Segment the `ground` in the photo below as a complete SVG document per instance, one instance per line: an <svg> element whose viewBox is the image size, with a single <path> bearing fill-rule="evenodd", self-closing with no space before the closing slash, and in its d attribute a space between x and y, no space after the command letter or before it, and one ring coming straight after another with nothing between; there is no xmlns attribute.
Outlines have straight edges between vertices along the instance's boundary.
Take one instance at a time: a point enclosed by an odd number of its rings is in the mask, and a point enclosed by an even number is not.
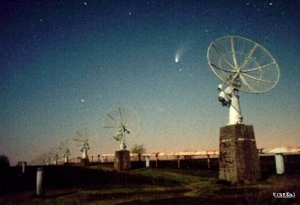
<svg viewBox="0 0 300 205"><path fill-rule="evenodd" d="M300 204L300 174L296 172L282 175L277 175L274 173L269 173L260 181L252 183L233 185L218 180L218 170L181 169L155 168L137 168L124 172L115 172L111 164L106 165L102 164L96 165L84 168L77 167L55 166L45 167L45 197L37 197L35 194L35 174L36 168L29 168L27 175L23 174L18 175L18 180L12 180L15 184L10 192L0 195L0 204L39 204L43 205L50 204L64 204L68 205L83 204L93 204L97 205L108 204L125 204L136 205L161 204L165 205L172 204L184 204L188 205L197 204L244 204ZM295 197L289 198L274 198L273 193L277 195L283 193L295 194Z"/></svg>

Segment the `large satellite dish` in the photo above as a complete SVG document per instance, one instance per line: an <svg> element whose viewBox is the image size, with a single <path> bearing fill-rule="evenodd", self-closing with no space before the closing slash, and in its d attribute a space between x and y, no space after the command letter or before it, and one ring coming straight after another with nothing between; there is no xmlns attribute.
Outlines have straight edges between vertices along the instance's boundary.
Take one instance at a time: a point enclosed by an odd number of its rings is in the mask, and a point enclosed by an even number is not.
<svg viewBox="0 0 300 205"><path fill-rule="evenodd" d="M103 122L103 127L108 137L112 137L120 143L120 150L126 150L126 143L134 138L139 134L141 121L139 116L136 111L130 108L126 107L115 107L108 111L108 112L105 116Z"/></svg>
<svg viewBox="0 0 300 205"><path fill-rule="evenodd" d="M240 110L238 96L238 91L242 91L248 93L261 93L266 92L275 87L279 80L280 74L279 67L273 56L263 47L254 41L238 36L227 36L214 40L209 46L207 53L208 64L216 75L228 86L224 91L221 84L219 87L220 92L219 99L223 105L231 108L229 116L229 124L234 124L243 123L243 119Z"/></svg>

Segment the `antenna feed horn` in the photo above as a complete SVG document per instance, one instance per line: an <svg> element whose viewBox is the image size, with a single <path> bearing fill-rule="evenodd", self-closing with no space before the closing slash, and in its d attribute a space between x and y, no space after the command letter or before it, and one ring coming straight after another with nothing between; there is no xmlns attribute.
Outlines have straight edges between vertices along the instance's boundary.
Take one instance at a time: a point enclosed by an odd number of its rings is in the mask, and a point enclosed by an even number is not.
<svg viewBox="0 0 300 205"><path fill-rule="evenodd" d="M223 89L223 85L221 84L219 84L217 88L218 91L221 91Z"/></svg>

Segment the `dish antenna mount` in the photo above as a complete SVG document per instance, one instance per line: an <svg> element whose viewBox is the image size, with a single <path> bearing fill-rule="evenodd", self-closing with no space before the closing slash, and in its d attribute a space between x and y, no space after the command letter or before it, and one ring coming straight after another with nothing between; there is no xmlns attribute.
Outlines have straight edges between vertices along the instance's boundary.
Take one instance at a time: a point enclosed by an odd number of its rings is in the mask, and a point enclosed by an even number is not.
<svg viewBox="0 0 300 205"><path fill-rule="evenodd" d="M242 37L234 36L225 36L213 41L208 48L207 55L208 63L210 67L216 75L219 78L224 82L218 86L219 94L219 100L223 106L229 107L229 121L228 125L237 124L244 124L240 107L238 91L249 93L257 93L255 94L266 92L275 87L279 80L280 75L279 66L274 58L264 47L253 41ZM224 85L228 86L223 89Z"/></svg>

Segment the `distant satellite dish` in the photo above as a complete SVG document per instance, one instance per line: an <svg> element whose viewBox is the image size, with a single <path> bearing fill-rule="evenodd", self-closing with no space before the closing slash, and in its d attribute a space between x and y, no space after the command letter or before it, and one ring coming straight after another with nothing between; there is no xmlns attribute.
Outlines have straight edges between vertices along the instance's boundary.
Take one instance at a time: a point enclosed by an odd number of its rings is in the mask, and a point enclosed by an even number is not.
<svg viewBox="0 0 300 205"><path fill-rule="evenodd" d="M61 156L63 157L64 161L64 163L69 163L69 158L71 154L69 145L69 141L67 138L64 142L63 140L59 145L59 149L58 147Z"/></svg>
<svg viewBox="0 0 300 205"><path fill-rule="evenodd" d="M274 58L265 48L251 40L242 37L234 36L225 36L213 41L208 48L207 55L208 63L213 71L228 87L223 90L223 84L219 85L218 89L220 90L219 101L221 101L222 105L230 107L229 116L229 124L243 124L243 118L241 114L238 95L238 91L242 91L248 93L261 93L266 92L275 87L279 80L280 75L279 66Z"/></svg>
<svg viewBox="0 0 300 205"><path fill-rule="evenodd" d="M137 112L130 108L126 107L116 107L112 109L108 111L108 112L105 116L103 122L103 127L108 137L112 137L120 143L120 150L126 150L126 142L133 139L135 137L139 134L141 121Z"/></svg>
<svg viewBox="0 0 300 205"><path fill-rule="evenodd" d="M96 134L91 131L87 127L76 132L75 135L74 139L73 139L78 147L80 151L81 153L82 151L82 159L84 159L88 158L88 151L91 147L90 138L94 136Z"/></svg>
<svg viewBox="0 0 300 205"><path fill-rule="evenodd" d="M59 155L59 151L57 147L51 147L49 151L46 154L47 165L58 165Z"/></svg>

